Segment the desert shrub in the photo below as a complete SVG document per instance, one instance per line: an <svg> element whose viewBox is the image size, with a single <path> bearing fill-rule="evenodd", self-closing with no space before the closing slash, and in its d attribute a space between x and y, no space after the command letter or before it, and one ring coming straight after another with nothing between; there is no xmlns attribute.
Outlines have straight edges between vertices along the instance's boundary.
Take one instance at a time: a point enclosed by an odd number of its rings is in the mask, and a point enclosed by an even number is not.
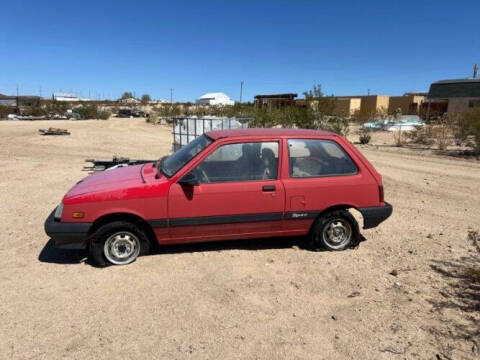
<svg viewBox="0 0 480 360"><path fill-rule="evenodd" d="M476 107L472 109L461 114L458 119L457 124L457 128L455 134L456 138L462 142L466 144L466 146L471 147L475 154L480 154L480 107Z"/></svg>
<svg viewBox="0 0 480 360"><path fill-rule="evenodd" d="M332 131L342 135L347 135L349 131L348 117L341 114L334 114L335 104L335 100L331 97L324 97L320 86L314 86L312 90L305 92L306 99L304 106L287 106L279 108L274 106L264 106L260 108L255 107L252 103L237 103L232 106L200 106L189 104L162 104L153 109L153 113L162 118L171 118L177 116L220 116L252 119L251 126L256 127L280 127L289 128L293 127L311 129L323 129Z"/></svg>
<svg viewBox="0 0 480 360"><path fill-rule="evenodd" d="M52 115L56 114L57 115L65 115L66 112L68 108L68 104L63 102L51 101L46 101L45 104L46 108L46 113Z"/></svg>
<svg viewBox="0 0 480 360"><path fill-rule="evenodd" d="M370 142L371 138L370 130L363 128L362 127L359 131L359 140L361 144L367 144Z"/></svg>
<svg viewBox="0 0 480 360"><path fill-rule="evenodd" d="M398 147L402 147L405 143L406 139L405 138L405 131L402 131L401 129L393 132L394 141L396 146Z"/></svg>
<svg viewBox="0 0 480 360"><path fill-rule="evenodd" d="M451 129L448 124L444 123L442 123L437 126L433 126L433 135L435 139L437 145L440 150L446 150L449 145L451 145Z"/></svg>
<svg viewBox="0 0 480 360"><path fill-rule="evenodd" d="M21 111L22 115L29 116L42 116L46 115L46 110L39 106L29 106L21 109L23 110Z"/></svg>
<svg viewBox="0 0 480 360"><path fill-rule="evenodd" d="M405 136L408 139L413 143L418 144L430 146L434 143L431 125L424 125L424 126L416 128L416 129L406 133Z"/></svg>
<svg viewBox="0 0 480 360"><path fill-rule="evenodd" d="M14 108L6 106L0 105L0 119L5 119L9 116L7 115L10 114L14 112Z"/></svg>
<svg viewBox="0 0 480 360"><path fill-rule="evenodd" d="M86 104L79 106L74 109L74 112L78 113L82 119L96 119L97 117L98 109L97 111L97 106L94 104Z"/></svg>
<svg viewBox="0 0 480 360"><path fill-rule="evenodd" d="M118 113L120 109L121 108L117 105L113 105L115 106L111 106L110 109L111 109L111 113L115 114L119 114Z"/></svg>
<svg viewBox="0 0 480 360"><path fill-rule="evenodd" d="M155 112L161 117L170 117L183 115L183 107L180 105L175 103L173 104L165 104L155 109Z"/></svg>
<svg viewBox="0 0 480 360"><path fill-rule="evenodd" d="M347 136L349 133L349 122L347 117L341 116L328 116L330 117L325 117L325 120L321 122L322 124L321 128L338 134L343 136Z"/></svg>
<svg viewBox="0 0 480 360"><path fill-rule="evenodd" d="M110 118L111 114L109 111L105 110L101 111L97 113L97 118L103 120L108 120Z"/></svg>
<svg viewBox="0 0 480 360"><path fill-rule="evenodd" d="M93 103L89 103L91 104L86 104L78 106L74 110L75 113L79 114L81 119L97 119L108 120L111 115L110 111L105 110L99 111L97 105Z"/></svg>
<svg viewBox="0 0 480 360"><path fill-rule="evenodd" d="M161 124L162 120L158 115L158 113L154 111L155 112L150 113L148 117L146 117L145 121L154 125Z"/></svg>
<svg viewBox="0 0 480 360"><path fill-rule="evenodd" d="M143 105L147 105L151 100L151 98L149 94L145 94L141 96L141 102Z"/></svg>
<svg viewBox="0 0 480 360"><path fill-rule="evenodd" d="M125 99L134 98L133 92L124 92L121 97L121 99Z"/></svg>

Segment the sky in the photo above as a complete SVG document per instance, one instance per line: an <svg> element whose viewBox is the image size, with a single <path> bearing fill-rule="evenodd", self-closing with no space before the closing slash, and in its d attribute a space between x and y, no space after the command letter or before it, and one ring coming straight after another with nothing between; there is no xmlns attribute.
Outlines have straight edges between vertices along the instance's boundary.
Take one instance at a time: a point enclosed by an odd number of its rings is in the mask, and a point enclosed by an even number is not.
<svg viewBox="0 0 480 360"><path fill-rule="evenodd" d="M367 93L397 95L413 91L428 91L430 83L442 79L471 77L474 62L480 63L480 0L354 1L303 0L287 1L230 1L184 1L134 0L30 1L16 0L1 3L2 29L0 33L0 93L14 95L18 86L20 94L51 96L52 92L74 92L83 97L116 99L125 91L132 91L138 97L146 93L157 99L169 99L173 88L173 101L193 101L206 92L224 92L238 102L240 95L240 81L244 82L243 101L253 101L253 95L284 92L302 93L320 83L325 94L350 95Z"/></svg>

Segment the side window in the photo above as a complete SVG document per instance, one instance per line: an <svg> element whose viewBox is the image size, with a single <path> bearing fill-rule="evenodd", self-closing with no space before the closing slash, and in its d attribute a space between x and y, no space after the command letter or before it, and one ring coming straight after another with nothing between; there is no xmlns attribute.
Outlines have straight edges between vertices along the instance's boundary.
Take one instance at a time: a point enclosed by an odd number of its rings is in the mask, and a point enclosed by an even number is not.
<svg viewBox="0 0 480 360"><path fill-rule="evenodd" d="M216 150L200 164L197 167L193 172L197 178L202 183L265 180L270 180L277 179L278 165L278 142L258 142L256 143L246 143L230 144L222 146Z"/></svg>
<svg viewBox="0 0 480 360"><path fill-rule="evenodd" d="M290 176L298 178L307 177L317 177L355 174L358 169L350 157L336 142L328 140L300 139L292 139L288 141Z"/></svg>

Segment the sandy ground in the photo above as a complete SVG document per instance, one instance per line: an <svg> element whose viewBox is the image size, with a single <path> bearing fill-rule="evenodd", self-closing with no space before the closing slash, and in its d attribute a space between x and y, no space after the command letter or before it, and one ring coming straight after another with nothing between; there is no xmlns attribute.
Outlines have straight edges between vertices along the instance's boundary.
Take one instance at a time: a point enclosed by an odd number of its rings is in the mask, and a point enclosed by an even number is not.
<svg viewBox="0 0 480 360"><path fill-rule="evenodd" d="M169 247L125 267L95 268L83 262L84 253L60 251L53 248L43 230L43 222L67 190L85 174L81 169L86 157L110 157L114 154L136 158L157 158L169 152L171 145L170 128L146 124L142 119L112 119L108 121L0 122L0 218L3 225L0 276L0 359L132 359L456 359L476 358L479 344L471 336L480 326L457 307L446 305L445 290L457 280L447 272L467 262L472 253L466 242L468 227L480 229L480 162L435 156L387 146L362 146L361 150L384 176L386 199L394 205L394 215L377 229L362 231L366 239L357 249L343 252L311 252L297 247L298 239L257 240ZM72 136L40 136L37 129L51 126L70 129Z"/></svg>

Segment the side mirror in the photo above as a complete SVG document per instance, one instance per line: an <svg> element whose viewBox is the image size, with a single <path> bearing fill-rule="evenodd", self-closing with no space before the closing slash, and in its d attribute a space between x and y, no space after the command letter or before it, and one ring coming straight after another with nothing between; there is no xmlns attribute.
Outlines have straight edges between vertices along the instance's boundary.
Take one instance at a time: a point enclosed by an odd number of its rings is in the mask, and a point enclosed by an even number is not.
<svg viewBox="0 0 480 360"><path fill-rule="evenodd" d="M199 185L199 182L196 176L192 173L189 173L177 182L182 185L192 186L196 186Z"/></svg>

